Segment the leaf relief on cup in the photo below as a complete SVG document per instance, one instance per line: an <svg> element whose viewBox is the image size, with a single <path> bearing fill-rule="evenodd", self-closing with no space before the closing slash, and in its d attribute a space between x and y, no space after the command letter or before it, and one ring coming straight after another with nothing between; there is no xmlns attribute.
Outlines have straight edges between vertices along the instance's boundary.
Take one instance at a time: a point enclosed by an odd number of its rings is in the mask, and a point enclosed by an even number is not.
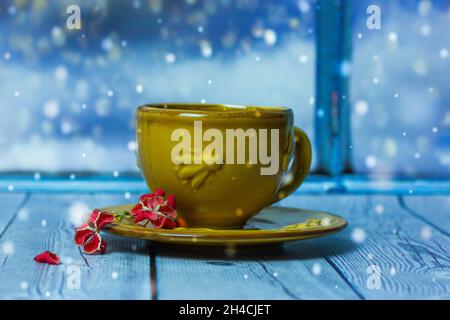
<svg viewBox="0 0 450 320"><path fill-rule="evenodd" d="M210 174L219 170L223 165L223 163L217 163L223 161L216 161L216 159L222 159L220 154L213 157L208 153L204 153L193 150L190 150L190 153L180 156L177 162L181 164L176 165L177 175L184 183L188 183L191 187L191 188L195 190L202 186L210 175Z"/></svg>

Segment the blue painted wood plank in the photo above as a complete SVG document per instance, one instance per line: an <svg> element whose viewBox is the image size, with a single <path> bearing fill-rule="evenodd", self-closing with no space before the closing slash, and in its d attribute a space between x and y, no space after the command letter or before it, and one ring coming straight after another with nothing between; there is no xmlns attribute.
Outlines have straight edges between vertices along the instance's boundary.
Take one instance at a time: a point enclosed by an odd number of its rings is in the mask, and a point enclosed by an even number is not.
<svg viewBox="0 0 450 320"><path fill-rule="evenodd" d="M0 298L5 299L150 299L151 295L150 282L150 261L148 253L148 244L143 241L105 235L108 245L107 254L103 255L89 256L82 254L73 242L74 230L73 218L77 216L77 209L98 207L128 202L122 196L114 195L82 195L78 194L64 195L33 194L24 208L30 212L27 219L14 221L3 236L3 240L12 244L14 249L1 266L0 273ZM58 266L52 266L36 263L32 258L37 254L46 250L50 250L59 254L63 264Z"/></svg>
<svg viewBox="0 0 450 320"><path fill-rule="evenodd" d="M358 297L339 276L323 257L316 254L308 240L304 242L288 245L284 248L240 249L235 253L225 250L205 248L195 250L158 248L156 257L158 298L163 299L306 299L358 299Z"/></svg>
<svg viewBox="0 0 450 320"><path fill-rule="evenodd" d="M26 195L22 193L13 193L9 192L7 193L0 193L0 243L2 242L2 236L18 214L20 210L26 202ZM26 211L22 211L20 216L23 217L27 214Z"/></svg>
<svg viewBox="0 0 450 320"><path fill-rule="evenodd" d="M324 176L311 175L296 192L296 194L397 194L411 195L411 193L415 195L450 195L450 180L446 179L408 179L404 178L386 179L371 179L365 176L347 175L332 178ZM52 194L57 193L71 194L76 193L91 193L89 192L124 194L127 192L140 194L149 191L144 181L141 177L134 176L121 176L116 178L109 176L96 175L85 177L79 177L74 180L70 180L63 176L49 177L43 177L38 182L31 177L25 176L20 177L0 175L0 190L7 191L9 186L14 186L14 192L35 192Z"/></svg>
<svg viewBox="0 0 450 320"><path fill-rule="evenodd" d="M450 196L404 196L399 199L403 208L418 218L423 220L426 223L446 234L450 236ZM427 234L431 229L427 228L423 230L423 234Z"/></svg>
<svg viewBox="0 0 450 320"><path fill-rule="evenodd" d="M425 222L412 215L401 206L397 196L327 195L329 196L297 196L289 197L281 203L288 206L296 206L322 210L340 214L348 220L350 226L332 239L316 239L313 243L317 248L319 255L327 257L327 260L360 295L368 299L450 299L450 238L435 228L431 227L432 238L428 239L423 238L423 228L428 226ZM373 285L379 270L380 288ZM345 244L346 250L338 249Z"/></svg>

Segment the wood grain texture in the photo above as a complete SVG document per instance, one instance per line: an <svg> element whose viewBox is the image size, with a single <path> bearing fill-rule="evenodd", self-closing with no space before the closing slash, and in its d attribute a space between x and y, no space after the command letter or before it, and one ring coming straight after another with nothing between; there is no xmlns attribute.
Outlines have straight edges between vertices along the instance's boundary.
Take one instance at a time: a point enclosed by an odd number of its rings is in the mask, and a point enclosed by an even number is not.
<svg viewBox="0 0 450 320"><path fill-rule="evenodd" d="M16 219L2 237L14 245L14 251L3 264L0 271L0 298L5 299L150 299L150 263L148 253L148 244L142 241L105 235L108 242L108 254L91 256L82 254L73 242L74 228L70 218L70 207L75 205L81 208L84 206L97 207L126 202L123 196L64 195L32 194L25 207L29 213L28 218L22 221ZM50 250L59 254L63 264L56 266L35 263L32 258L37 254L46 250ZM78 289L77 272L80 280Z"/></svg>
<svg viewBox="0 0 450 320"><path fill-rule="evenodd" d="M255 249L247 249L234 254L232 250L224 250L208 248L200 250L184 250L173 248L158 248L156 257L158 298L163 299L357 299L358 297L338 275L336 271L321 257L311 250L309 241L286 245L285 248L278 247ZM320 268L320 276L314 275L315 268Z"/></svg>
<svg viewBox="0 0 450 320"><path fill-rule="evenodd" d="M450 244L448 220L449 197L361 195L293 195L282 201L281 205L328 211L345 217L349 222L349 227L341 233L326 238L295 242L281 247L255 248L241 251L208 249L194 250L184 247L150 246L147 242L110 235L105 235L109 245L108 254L103 256L84 256L73 243L73 228L68 209L76 204L93 208L132 202L136 195L125 201L123 195L63 194L33 194L28 198L23 194L0 194L0 209L0 299L268 299L450 299ZM60 254L63 264L59 266L49 266L33 262L34 255L46 250L52 250ZM373 275L367 269L375 266L381 273L381 285L379 289L368 286L368 281ZM80 288L76 290L73 275L79 270L81 277Z"/></svg>
<svg viewBox="0 0 450 320"><path fill-rule="evenodd" d="M403 208L418 218L449 236L450 236L450 196L404 196L399 198Z"/></svg>
<svg viewBox="0 0 450 320"><path fill-rule="evenodd" d="M428 224L408 212L400 205L398 196L364 196L330 195L325 197L321 196L307 196L291 197L283 201L283 205L305 207L332 212L341 215L349 221L349 227L333 239L329 238L317 239L312 245L318 247L318 254L325 256L327 260L360 295L368 299L448 299L450 295L450 241L449 237L431 226L432 237L426 240L422 236L422 230ZM374 288L369 284L373 274L369 268L378 268L381 272L381 285L379 289ZM336 243L350 240L354 243L353 249L340 253L336 252Z"/></svg>
<svg viewBox="0 0 450 320"><path fill-rule="evenodd" d="M24 205L27 199L25 194L21 193L0 193L0 243L2 242L2 238L4 234L12 223L17 215L18 215L19 211ZM24 210L20 216L27 215ZM0 254L4 253L2 251Z"/></svg>

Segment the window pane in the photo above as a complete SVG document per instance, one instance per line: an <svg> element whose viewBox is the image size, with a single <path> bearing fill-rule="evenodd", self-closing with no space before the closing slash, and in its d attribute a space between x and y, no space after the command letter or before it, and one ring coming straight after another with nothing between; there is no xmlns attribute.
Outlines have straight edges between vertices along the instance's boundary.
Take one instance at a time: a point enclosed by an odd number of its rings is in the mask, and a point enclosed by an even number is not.
<svg viewBox="0 0 450 320"><path fill-rule="evenodd" d="M450 24L450 1L410 1L372 0L370 1L353 1L354 26L353 33L354 48L353 55L352 101L353 107L352 113L354 164L357 172L391 176L396 174L407 175L437 176L450 174L450 92L449 88L450 74L450 40L449 36ZM367 18L371 15L365 12L369 5L377 5L381 10L381 29L367 29Z"/></svg>
<svg viewBox="0 0 450 320"><path fill-rule="evenodd" d="M224 0L219 1L205 0L165 1L160 0L110 1L76 0L81 10L82 30L68 30L66 26L66 8L74 1L3 1L0 5L0 44L2 81L0 85L0 145L2 157L0 170L32 170L59 171L64 170L135 171L134 114L137 105L153 102L202 102L262 105L283 105L295 109L296 124L304 128L311 136L314 96L314 2L303 0L288 1Z"/></svg>

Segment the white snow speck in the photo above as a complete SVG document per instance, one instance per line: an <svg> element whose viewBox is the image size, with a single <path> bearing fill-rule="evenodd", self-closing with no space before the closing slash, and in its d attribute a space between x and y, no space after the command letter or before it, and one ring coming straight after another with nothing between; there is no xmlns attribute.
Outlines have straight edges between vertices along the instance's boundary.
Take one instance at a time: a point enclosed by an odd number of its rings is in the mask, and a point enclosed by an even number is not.
<svg viewBox="0 0 450 320"><path fill-rule="evenodd" d="M140 94L143 92L144 88L142 84L137 84L136 87L136 91L139 95Z"/></svg>
<svg viewBox="0 0 450 320"><path fill-rule="evenodd" d="M321 274L321 267L319 263L314 263L313 267L312 268L312 273L317 276Z"/></svg>
<svg viewBox="0 0 450 320"><path fill-rule="evenodd" d="M5 241L2 245L2 249L4 254L7 255L12 255L14 253L15 249L14 244L10 241Z"/></svg>
<svg viewBox="0 0 450 320"><path fill-rule="evenodd" d="M64 66L59 66L55 69L54 74L55 78L59 81L66 81L68 77L68 72L66 67Z"/></svg>
<svg viewBox="0 0 450 320"><path fill-rule="evenodd" d="M432 231L430 227L428 226L424 226L421 231L421 237L422 239L428 241L426 240L430 240L432 235Z"/></svg>
<svg viewBox="0 0 450 320"><path fill-rule="evenodd" d="M28 219L29 215L29 212L27 208L23 208L19 210L18 214L18 218L20 221L24 221Z"/></svg>
<svg viewBox="0 0 450 320"><path fill-rule="evenodd" d="M360 243L363 242L366 238L366 234L364 230L361 228L356 228L352 231L351 236L354 242Z"/></svg>
<svg viewBox="0 0 450 320"><path fill-rule="evenodd" d="M89 206L85 203L80 201L78 201L71 204L68 209L68 214L69 220L74 226L78 226L81 225L89 214L91 210Z"/></svg>
<svg viewBox="0 0 450 320"><path fill-rule="evenodd" d="M111 278L113 279L117 279L118 277L118 273L114 271L114 272L111 273Z"/></svg>
<svg viewBox="0 0 450 320"><path fill-rule="evenodd" d="M277 35L274 30L270 29L266 29L264 33L264 40L267 45L271 46L275 44L277 40Z"/></svg>
<svg viewBox="0 0 450 320"><path fill-rule="evenodd" d="M397 33L393 32L390 32L388 36L389 41L392 43L396 43L398 41L398 37Z"/></svg>
<svg viewBox="0 0 450 320"><path fill-rule="evenodd" d="M27 282L26 281L22 281L20 284L20 288L24 290L26 290L28 287L29 286Z"/></svg>
<svg viewBox="0 0 450 320"><path fill-rule="evenodd" d="M370 155L366 157L365 162L365 163L367 167L372 169L372 168L376 167L377 163L377 158L375 156L371 155Z"/></svg>
<svg viewBox="0 0 450 320"><path fill-rule="evenodd" d="M383 205L381 204L377 204L374 209L377 214L382 214L384 213L384 209L385 209Z"/></svg>
<svg viewBox="0 0 450 320"><path fill-rule="evenodd" d="M212 56L213 52L213 50L210 42L205 40L202 40L200 44L201 55L206 58L208 58Z"/></svg>
<svg viewBox="0 0 450 320"><path fill-rule="evenodd" d="M396 271L395 267L391 267L390 269L390 273L393 277L396 273Z"/></svg>
<svg viewBox="0 0 450 320"><path fill-rule="evenodd" d="M171 64L175 62L176 61L176 57L175 54L171 53L167 53L165 56L165 59L166 63Z"/></svg>
<svg viewBox="0 0 450 320"><path fill-rule="evenodd" d="M43 113L45 116L46 117L50 119L53 119L57 117L59 113L59 103L55 100L48 100L44 105L43 109Z"/></svg>
<svg viewBox="0 0 450 320"><path fill-rule="evenodd" d="M361 116L366 115L369 109L369 105L368 105L367 101L363 100L360 100L356 102L355 106L355 110L357 114Z"/></svg>
<svg viewBox="0 0 450 320"><path fill-rule="evenodd" d="M134 152L137 150L137 144L136 142L132 140L133 141L129 141L127 145L128 150Z"/></svg>
<svg viewBox="0 0 450 320"><path fill-rule="evenodd" d="M301 54L298 59L301 64L306 64L309 60L308 56L305 54Z"/></svg>

